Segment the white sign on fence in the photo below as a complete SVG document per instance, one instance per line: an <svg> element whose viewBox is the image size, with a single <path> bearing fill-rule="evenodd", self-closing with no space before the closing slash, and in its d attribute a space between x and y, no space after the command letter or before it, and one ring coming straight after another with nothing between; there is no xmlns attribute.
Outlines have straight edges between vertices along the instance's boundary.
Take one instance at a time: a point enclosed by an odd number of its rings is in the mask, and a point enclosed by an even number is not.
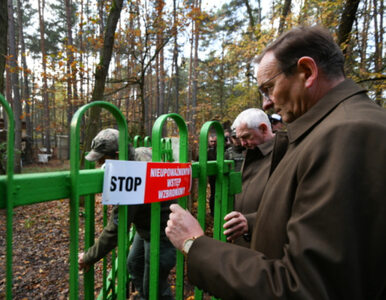
<svg viewBox="0 0 386 300"><path fill-rule="evenodd" d="M127 205L140 204L164 201L175 199L189 195L191 186L192 171L190 163L163 163L134 161L106 160L104 178L102 201L103 204L110 204Z"/></svg>

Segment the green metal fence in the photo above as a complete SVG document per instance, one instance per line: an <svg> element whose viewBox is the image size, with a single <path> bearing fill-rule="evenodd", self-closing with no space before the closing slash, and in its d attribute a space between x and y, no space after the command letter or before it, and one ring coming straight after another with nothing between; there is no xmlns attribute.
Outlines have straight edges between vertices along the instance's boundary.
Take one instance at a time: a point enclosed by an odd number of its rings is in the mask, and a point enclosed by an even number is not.
<svg viewBox="0 0 386 300"><path fill-rule="evenodd" d="M70 171L65 171L27 174L14 174L13 170L14 154L14 118L11 108L2 95L0 95L0 102L8 117L7 148L7 174L0 177L0 209L6 209L6 299L12 299L12 241L13 209L18 206L31 205L38 203L70 198L70 266L69 299L79 299L78 253L79 247L79 199L82 195L85 200L85 249L89 248L94 242L94 195L102 192L103 182L103 170L94 168L93 163L86 163L85 169L80 170L80 126L82 118L86 111L94 106L99 106L109 111L116 120L119 131L119 160L128 160L128 133L126 120L118 108L107 102L98 101L87 104L82 107L75 113L71 123L70 144ZM192 177L198 179L198 206L197 217L201 225L205 229L207 175L216 175L216 186L213 237L225 242L226 237L222 234L223 216L232 209L232 203L233 195L241 191L241 174L233 171L233 162L224 160L224 134L220 123L212 121L204 124L200 132L199 153L199 162L192 162ZM128 232L127 223L127 211L126 206L120 206L118 214L119 219L118 228L118 250L117 259L113 261L110 275L104 270L104 285L98 299L106 299L111 298L126 299L126 289L129 278L126 269L126 259L133 232ZM169 161L173 160L171 138L162 137L163 127L168 119L172 119L179 128L179 162L188 162L188 133L186 123L180 115L171 113L159 117L154 124L151 138L146 136L142 142L140 137L134 137L134 146L152 146L152 162ZM160 203L153 203L151 209L151 224L150 299L157 299L159 266L160 220ZM184 299L184 258L182 253L177 253L176 272L176 299ZM217 161L207 161L208 134L213 128L217 133ZM84 275L84 299L94 299L94 274L93 269ZM182 207L187 208L187 197L183 197L177 201ZM195 289L195 299L202 299L203 295L202 291Z"/></svg>

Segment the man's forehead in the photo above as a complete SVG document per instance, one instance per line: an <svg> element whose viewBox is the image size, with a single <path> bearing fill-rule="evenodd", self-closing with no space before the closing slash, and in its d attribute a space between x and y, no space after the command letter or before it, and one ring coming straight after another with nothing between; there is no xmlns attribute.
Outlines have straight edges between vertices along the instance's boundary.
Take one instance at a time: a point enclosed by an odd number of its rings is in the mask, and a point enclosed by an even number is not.
<svg viewBox="0 0 386 300"><path fill-rule="evenodd" d="M236 129L236 134L237 136L241 136L241 135L246 133L247 131L247 134L250 130L250 129L246 123L241 123Z"/></svg>
<svg viewBox="0 0 386 300"><path fill-rule="evenodd" d="M267 52L263 57L260 62L256 67L256 75L257 81L259 85L263 83L263 82L267 80L265 79L270 77L272 73L276 72L277 69L278 71L278 61L274 55L273 52Z"/></svg>

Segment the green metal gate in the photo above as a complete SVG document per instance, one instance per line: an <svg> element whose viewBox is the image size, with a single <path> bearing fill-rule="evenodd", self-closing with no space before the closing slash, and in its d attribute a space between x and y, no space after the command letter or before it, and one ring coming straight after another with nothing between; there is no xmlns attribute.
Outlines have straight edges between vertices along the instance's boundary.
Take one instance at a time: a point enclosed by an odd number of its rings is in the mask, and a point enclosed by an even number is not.
<svg viewBox="0 0 386 300"><path fill-rule="evenodd" d="M65 171L27 174L14 174L13 170L14 154L14 118L11 108L1 94L0 101L8 117L7 150L7 174L0 176L0 209L6 209L6 299L12 299L12 239L13 211L14 207L70 198L70 288L69 295L70 299L78 299L78 282L79 278L78 269L79 227L79 200L80 196L85 196L85 248L90 247L94 242L94 195L102 192L103 182L103 169L93 169L93 164L87 163L84 169L80 170L80 126L82 118L86 111L94 106L99 106L109 111L116 120L119 131L119 160L128 160L128 130L126 120L117 107L107 102L97 101L82 106L74 115L71 123L70 144L70 171ZM216 175L216 186L213 237L225 242L226 238L222 233L223 216L232 210L233 195L241 191L241 174L233 171L233 161L224 161L224 136L221 124L216 121L211 121L204 124L200 132L199 151L199 161L192 163L192 178L198 178L198 205L197 218L205 231L206 198L207 176ZM179 130L179 162L188 162L188 133L186 123L180 115L172 113L160 116L154 123L151 140L148 136L142 142L139 136L133 139L135 146L152 146L152 162L158 162L172 159L172 151L170 138L161 137L166 120L171 119L175 122ZM105 285L99 297L103 299L109 298L126 299L126 291L128 276L126 269L126 259L129 245L130 235L127 228L127 211L126 206L121 206L118 213L119 217L118 230L118 252L116 266L113 260L111 279L112 292L108 293ZM160 203L153 203L151 209L151 224L150 299L158 299L159 248L160 238ZM184 285L184 256L178 251L176 266L176 299L183 299ZM215 129L217 136L217 161L207 161L208 135L210 130ZM84 299L94 299L94 274L93 269L84 275ZM187 197L183 197L177 201L185 209L187 205ZM202 291L195 289L195 299L202 299Z"/></svg>

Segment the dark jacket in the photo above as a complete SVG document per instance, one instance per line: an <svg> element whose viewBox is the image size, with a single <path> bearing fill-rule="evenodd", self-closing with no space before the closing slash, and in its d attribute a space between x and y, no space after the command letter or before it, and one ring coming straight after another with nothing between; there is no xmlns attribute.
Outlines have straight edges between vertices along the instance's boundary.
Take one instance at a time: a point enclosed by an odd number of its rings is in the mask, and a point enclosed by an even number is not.
<svg viewBox="0 0 386 300"><path fill-rule="evenodd" d="M242 192L236 195L234 205L234 210L242 213L246 218L248 222L249 232L252 232L252 229L255 222L255 216L262 197L266 182L268 181L271 164L271 156L274 143L274 138L260 145L254 149L248 149L245 158L242 168ZM235 240L235 243L249 248L251 242L246 239L241 237Z"/></svg>
<svg viewBox="0 0 386 300"><path fill-rule="evenodd" d="M250 249L216 241L205 236L197 238L190 249L188 257L188 277L192 283L221 299L386 299L386 258L386 200L386 111L372 102L366 95L363 89L350 80L346 80L330 91L307 112L288 126L289 147L285 155L269 179L258 211Z"/></svg>

